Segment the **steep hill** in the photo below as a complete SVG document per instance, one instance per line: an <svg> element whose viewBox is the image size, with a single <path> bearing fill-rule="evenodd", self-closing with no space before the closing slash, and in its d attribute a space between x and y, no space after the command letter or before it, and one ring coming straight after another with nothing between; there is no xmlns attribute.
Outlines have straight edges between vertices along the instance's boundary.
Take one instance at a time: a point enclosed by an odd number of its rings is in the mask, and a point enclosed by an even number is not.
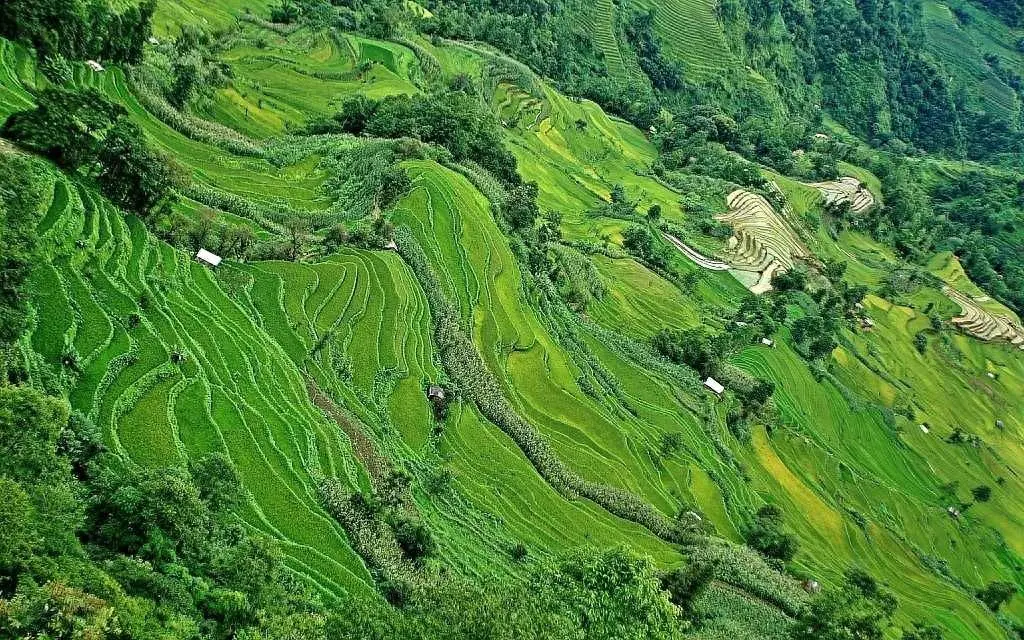
<svg viewBox="0 0 1024 640"><path fill-rule="evenodd" d="M1019 317L1021 178L1013 150L1021 138L1017 27L972 3L923 3L920 13L830 0L819 5L681 0L556 7L471 4L202 3L178 0L158 3L142 57L89 64L42 50L45 39L0 39L0 156L15 188L0 188L4 250L32 257L12 273L2 318L18 331L0 350L3 451L1 494L21 510L0 514L3 527L30 527L24 543L0 550L0 628L37 636L73 622L110 638L166 631L166 637L565 637L810 638L825 623L844 630L863 623L888 638L930 627L947 639L1013 638L1024 621L1024 334ZM33 483L17 420L37 391L70 415L42 445L78 506L50 529L44 524L59 492ZM143 171L132 163L144 152L170 175L156 204L136 210L117 188ZM559 77L534 63L570 43L572 71L593 63L594 77ZM238 484L225 507L212 498L204 465L223 459L217 478ZM28 116L66 96L88 96L90 110ZM135 152L112 151L117 130L138 126ZM653 33L627 36L632 16L651 10ZM970 162L956 162L966 136L985 134ZM96 428L95 452L82 455L82 423ZM550 43L526 43L519 35L563 29ZM79 144L88 160L72 166L60 146ZM193 258L201 247L223 255L219 266ZM910 77L935 90L911 101ZM182 481L153 490L150 475ZM208 540L184 542L189 527Z"/></svg>

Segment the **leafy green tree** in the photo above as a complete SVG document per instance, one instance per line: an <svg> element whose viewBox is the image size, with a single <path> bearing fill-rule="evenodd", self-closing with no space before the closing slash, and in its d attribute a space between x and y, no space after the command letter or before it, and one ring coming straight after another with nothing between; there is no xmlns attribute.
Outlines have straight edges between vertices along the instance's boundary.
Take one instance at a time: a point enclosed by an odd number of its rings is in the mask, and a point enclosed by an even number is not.
<svg viewBox="0 0 1024 640"><path fill-rule="evenodd" d="M806 267L799 265L780 273L776 273L772 279L772 287L780 291L801 291L805 289L808 281L808 273Z"/></svg>
<svg viewBox="0 0 1024 640"><path fill-rule="evenodd" d="M428 528L420 522L415 521L409 518L403 517L397 519L392 526L397 541L405 556L414 561L420 562L435 551L436 544Z"/></svg>
<svg viewBox="0 0 1024 640"><path fill-rule="evenodd" d="M56 453L56 446L62 430L68 419L68 409L66 405L31 388L10 387L2 386L0 390L0 474L19 481L41 479L52 474L58 474L65 469Z"/></svg>
<svg viewBox="0 0 1024 640"><path fill-rule="evenodd" d="M175 59L171 70L172 80L170 90L167 96L170 103L179 109L183 108L190 102L204 82L204 72L202 59L195 49L179 54Z"/></svg>
<svg viewBox="0 0 1024 640"><path fill-rule="evenodd" d="M653 233L647 226L633 225L626 229L623 235L623 244L624 248L638 258L661 267L664 263L664 256L657 242Z"/></svg>
<svg viewBox="0 0 1024 640"><path fill-rule="evenodd" d="M940 628L934 626L915 623L911 629L904 629L902 633L902 640L943 640L943 634Z"/></svg>
<svg viewBox="0 0 1024 640"><path fill-rule="evenodd" d="M879 586L871 576L856 568L847 572L843 584L828 590L812 600L806 611L801 614L791 634L792 640L882 640L897 606L896 598L887 590Z"/></svg>
<svg viewBox="0 0 1024 640"><path fill-rule="evenodd" d="M40 163L27 157L9 154L0 154L0 173L5 177L0 186L0 347L17 339L25 329L28 293L24 287L37 254L38 236L36 231L43 199Z"/></svg>
<svg viewBox="0 0 1024 640"><path fill-rule="evenodd" d="M532 228L540 214L537 203L538 189L536 183L530 182L509 189L505 198L501 203L499 210L505 221L515 230L524 230Z"/></svg>
<svg viewBox="0 0 1024 640"><path fill-rule="evenodd" d="M692 561L682 567L678 567L666 573L662 579L662 587L668 591L672 603L679 607L685 614L692 615L693 604L707 589L714 577L716 568L714 563L706 561Z"/></svg>
<svg viewBox="0 0 1024 640"><path fill-rule="evenodd" d="M998 611L1002 605L1008 602L1017 592L1017 587L1012 583L1004 581L994 581L977 592L977 596L988 608L994 612Z"/></svg>
<svg viewBox="0 0 1024 640"><path fill-rule="evenodd" d="M0 35L34 47L42 57L57 55L70 59L101 58L135 64L141 61L143 47L151 32L151 21L156 5L155 0L145 0L141 3L128 5L121 13L115 13L107 3L94 0L5 0L0 6Z"/></svg>
<svg viewBox="0 0 1024 640"><path fill-rule="evenodd" d="M58 88L48 88L38 96L36 109L16 113L9 117L2 130L4 135L25 147L46 156L65 169L74 170L96 160L104 135L125 112L122 107L113 104L96 90L91 88L81 91L71 91Z"/></svg>
<svg viewBox="0 0 1024 640"><path fill-rule="evenodd" d="M987 502L991 497L991 488L985 484L972 488L972 494L975 500L979 502Z"/></svg>
<svg viewBox="0 0 1024 640"><path fill-rule="evenodd" d="M123 208L145 217L156 215L173 199L174 188L183 181L182 171L166 157L149 149L142 131L137 125L126 119L120 119L105 137L99 158L102 168L97 178L104 195Z"/></svg>
<svg viewBox="0 0 1024 640"><path fill-rule="evenodd" d="M783 529L782 510L773 504L768 504L761 507L756 513L753 525L748 528L745 534L746 541L748 545L769 557L785 561L791 560L795 555L799 546L797 538Z"/></svg>
<svg viewBox="0 0 1024 640"><path fill-rule="evenodd" d="M712 374L720 358L718 346L709 334L699 327L685 330L669 329L661 329L652 339L652 345L656 351L669 360L678 364L684 364L694 369L703 377Z"/></svg>
<svg viewBox="0 0 1024 640"><path fill-rule="evenodd" d="M587 638L628 639L664 639L681 637L678 609L672 604L668 593L662 589L661 578L651 560L619 547L600 552L578 551L567 556L542 563L529 579L527 588L532 605L549 608L558 617L579 625Z"/></svg>
<svg viewBox="0 0 1024 640"><path fill-rule="evenodd" d="M31 524L36 517L28 495L18 483L4 476L0 476L0 531L5 532L0 538L0 588L4 588L4 583L18 573L26 559L30 557L35 545L34 532Z"/></svg>
<svg viewBox="0 0 1024 640"><path fill-rule="evenodd" d="M214 514L227 512L239 505L243 498L243 489L240 476L232 462L223 452L213 452L202 457L189 460L189 472L199 491L200 497Z"/></svg>

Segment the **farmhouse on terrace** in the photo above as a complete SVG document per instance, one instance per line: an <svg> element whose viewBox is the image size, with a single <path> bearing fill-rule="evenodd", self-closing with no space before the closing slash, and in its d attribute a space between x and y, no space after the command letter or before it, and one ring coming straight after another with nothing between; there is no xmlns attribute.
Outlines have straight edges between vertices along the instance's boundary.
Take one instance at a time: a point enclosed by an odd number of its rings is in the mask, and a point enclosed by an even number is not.
<svg viewBox="0 0 1024 640"><path fill-rule="evenodd" d="M222 259L221 257L211 252L201 248L196 254L195 257L196 261L202 264L205 264L211 267L216 267L221 263Z"/></svg>
<svg viewBox="0 0 1024 640"><path fill-rule="evenodd" d="M715 394L720 396L724 391L724 386L712 377L708 377L704 382L704 386L713 391Z"/></svg>

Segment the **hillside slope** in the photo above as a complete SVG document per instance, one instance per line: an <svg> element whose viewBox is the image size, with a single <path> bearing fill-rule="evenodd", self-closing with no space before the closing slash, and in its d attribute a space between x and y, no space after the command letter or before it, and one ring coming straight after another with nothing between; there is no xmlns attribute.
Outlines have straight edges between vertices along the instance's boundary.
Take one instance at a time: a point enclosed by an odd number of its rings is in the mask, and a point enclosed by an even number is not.
<svg viewBox="0 0 1024 640"><path fill-rule="evenodd" d="M573 623L630 607L587 600L603 587L549 563L623 547L650 565L650 597L672 612L673 638L788 638L851 587L850 569L864 570L899 606L871 617L892 638L922 622L955 639L1009 638L1024 622L1024 598L1012 594L994 607L979 596L993 583L1024 589L1024 353L1015 339L1020 317L977 286L951 248L915 255L878 231L911 200L885 163L839 124L784 151L788 172L756 146L735 143L751 123L698 110L685 112L707 130L685 137L671 114L682 94L662 94L666 111L644 131L590 100L564 95L548 80L483 44L432 37L404 12L389 32L371 32L381 15L360 13L362 32L302 15L289 24L269 22L268 5L161 3L153 25L160 40L177 36L183 24L225 33L191 53L216 79L173 108L176 44L150 43L139 66L108 62L101 73L75 61L65 81L51 79L26 47L0 38L0 118L33 109L47 88L95 89L141 129L145 145L171 159L177 170L173 206L133 215L110 203L93 168L64 172L39 160L38 258L27 281L28 330L3 354L24 377L2 385L45 389L98 427L115 466L144 470L186 469L218 451L238 470L243 498L230 512L231 524L277 548L288 575L316 595L295 605L293 622L327 638L330 615L394 630L430 610L498 584L511 593L547 574L558 597L585 607L559 612ZM594 5L594 38L613 81L643 74L620 34L619 11L655 9L653 28L690 83L724 102L763 101L757 113L797 113L819 90L784 87L801 43L797 36L773 59L760 41L734 42L738 25L758 23L748 4L678 0ZM979 88L968 102L1007 122L1019 120L1020 100L983 54L1016 60L1005 24L987 40L978 24L993 17L970 4L978 23L959 23L951 5L924 3L927 48L961 86ZM909 157L941 190L949 172L976 170L1008 181L1014 169ZM1017 211L1006 203L990 233L1012 252ZM157 541L138 553L168 577L179 570ZM672 571L701 574L690 602L667 587ZM871 204L845 208L826 187L843 179ZM140 600L161 592L119 568L120 589ZM773 37L797 31L793 15L770 16ZM481 130L450 132L469 102ZM200 246L226 253L215 270L192 258ZM230 619L211 598L197 596L204 617ZM235 629L268 631L257 614ZM501 178L499 161L511 164L517 180ZM708 376L724 382L724 394L704 387ZM26 152L4 140L0 155ZM474 136L501 143L481 150ZM643 572L620 566L623 581ZM97 562L118 563L89 547Z"/></svg>

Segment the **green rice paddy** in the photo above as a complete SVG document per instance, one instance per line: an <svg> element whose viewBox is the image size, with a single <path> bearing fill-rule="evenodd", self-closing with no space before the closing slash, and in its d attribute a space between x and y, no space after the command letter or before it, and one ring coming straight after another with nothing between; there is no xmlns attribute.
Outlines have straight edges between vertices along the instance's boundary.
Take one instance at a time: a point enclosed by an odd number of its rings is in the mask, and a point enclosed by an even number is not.
<svg viewBox="0 0 1024 640"><path fill-rule="evenodd" d="M794 566L828 586L852 564L863 565L898 594L900 622L938 621L956 638L999 638L999 623L969 591L995 579L1022 582L1024 483L1013 470L1024 467L1024 358L1008 345L981 342L948 328L930 335L923 354L914 349L914 335L929 330L928 301L945 321L958 311L937 289L925 287L911 298L915 309L869 296L864 304L876 328L843 334L823 376L816 376L780 331L774 348L748 347L732 363L774 383L779 427L756 426L750 443L738 441L725 425L723 410L691 376L649 364L615 337L624 336L641 345L661 328L713 327L749 293L728 273L704 272L690 294L629 258L593 257L607 294L571 320L541 307L483 193L461 174L428 159L405 163L414 187L387 215L412 231L508 402L547 439L574 473L631 490L671 518L681 509L698 508L724 538L737 542L752 510L768 501L781 505L802 546ZM467 401L456 401L444 425L435 424L423 388L445 377L432 341L432 320L424 290L397 253L346 249L317 262L226 263L213 273L150 234L139 220L117 211L87 184L53 174L52 199L39 224L49 262L33 273L33 345L52 366L78 368L69 400L101 426L108 445L130 463L159 468L213 451L225 451L240 470L249 499L237 513L239 521L280 541L289 568L328 597L372 592L372 579L341 528L318 505L312 476L321 472L366 489L369 477L343 430L310 401L310 383L330 394L394 467L411 474L416 508L437 539L441 561L465 575L520 572L509 551L519 542L535 554L626 543L667 567L682 560L678 549L589 501L568 499L547 484L516 444ZM235 72L235 82L218 92L204 116L263 141L333 112L344 97L418 92L430 63L447 75L482 72L484 61L468 47L417 41L416 46L298 30L286 36L244 23L240 40L222 56ZM684 222L677 192L648 175L657 152L642 131L541 84L541 93L503 81L488 98L525 179L538 182L542 210L562 212L566 239L619 243L625 222L590 214L621 183L643 209L657 202L668 220ZM313 153L285 167L187 138L144 108L119 68L99 74L78 67L75 79L123 105L156 147L174 157L200 186L285 215L318 215L334 205L321 188L326 176ZM712 73L729 60L715 55L724 42L710 4L682 1L660 7L656 27L683 35L675 45L694 67ZM897 258L861 233L804 229L814 254L845 261L847 280L877 288ZM777 606L752 595L754 581L724 580L709 592L715 611L732 611L749 626L777 629L787 618ZM0 39L0 118L31 105L36 72L26 51ZM222 23L238 6L163 2L157 36L184 22ZM993 499L950 519L942 486L958 482L960 501L981 483L993 487ZM817 190L778 178L796 216L821 212ZM956 262L939 255L929 270L967 293L975 293ZM945 442L955 428L982 438L978 447ZM659 443L670 434L681 434L682 450L662 456ZM864 180L880 199L878 180L855 166L841 170ZM672 261L681 273L698 268L679 254ZM730 627L725 619L706 628L708 639ZM1019 597L1006 610L1021 620L1024 604ZM595 21L615 7L597 4Z"/></svg>

